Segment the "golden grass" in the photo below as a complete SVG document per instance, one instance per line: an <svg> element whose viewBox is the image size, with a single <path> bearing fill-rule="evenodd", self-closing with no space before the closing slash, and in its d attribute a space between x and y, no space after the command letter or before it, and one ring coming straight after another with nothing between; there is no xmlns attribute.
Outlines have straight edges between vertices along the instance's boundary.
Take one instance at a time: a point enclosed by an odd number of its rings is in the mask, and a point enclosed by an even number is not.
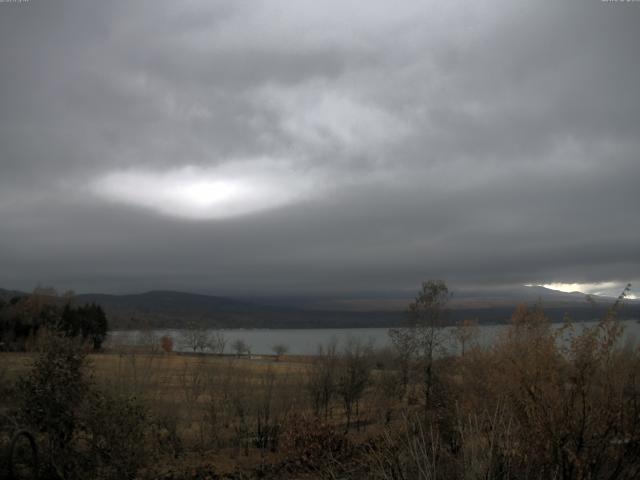
<svg viewBox="0 0 640 480"><path fill-rule="evenodd" d="M251 359L244 357L164 353L155 354L111 351L107 353L93 353L88 355L88 374L96 385L147 400L151 406L174 405L175 409L182 409L193 397L192 408L208 401L215 392L222 393L226 385L241 382L245 387L257 392L266 377L273 376L279 381L291 386L300 385L310 364L293 362L294 356L277 362L273 357ZM0 356L0 380L11 384L28 372L35 358L35 353L14 353L2 352Z"/></svg>
<svg viewBox="0 0 640 480"><path fill-rule="evenodd" d="M213 399L226 394L245 396L248 402L256 402L264 390L266 377L274 377L278 385L278 395L291 398L303 395L302 381L309 367L308 359L298 360L292 356L283 357L279 360L268 356L255 358L190 354L162 353L151 354L132 350L88 354L88 373L97 387L109 389L143 399L155 418L167 414L178 420L177 427L185 448L181 463L197 465L203 462L202 451L198 446L202 433L200 429ZM222 421L218 435L224 441L220 448L208 449L207 458L215 461L217 471L233 471L240 461L246 468L256 468L263 460L258 449L251 448L246 458L238 447L231 447L234 434L232 410L227 425ZM36 357L36 353L17 353L1 352L0 357L0 382L14 383L18 378L27 374ZM172 461L169 457L165 460L170 465Z"/></svg>

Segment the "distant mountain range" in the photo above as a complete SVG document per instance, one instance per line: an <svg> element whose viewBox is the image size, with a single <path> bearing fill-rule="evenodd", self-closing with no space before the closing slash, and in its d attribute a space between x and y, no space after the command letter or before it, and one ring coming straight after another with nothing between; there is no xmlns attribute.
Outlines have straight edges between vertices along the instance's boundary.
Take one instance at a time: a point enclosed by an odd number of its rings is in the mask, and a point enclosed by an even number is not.
<svg viewBox="0 0 640 480"><path fill-rule="evenodd" d="M451 309L475 309L505 307L513 307L522 303L530 304L540 302L546 307L581 306L587 306L587 294L580 292L574 292L568 293L550 289L540 286L523 286L497 289L493 288L469 290L455 290L448 304ZM278 306L293 306L298 308L324 310L368 311L377 310L399 311L406 310L407 306L414 298L409 295L396 294L383 297L374 295L331 297L250 297L246 299L253 303ZM596 302L611 305L616 299L612 297L592 296Z"/></svg>
<svg viewBox="0 0 640 480"><path fill-rule="evenodd" d="M93 302L102 306L107 313L112 328L138 328L145 325L152 327L179 328L188 323L221 328L299 328L388 327L399 325L405 317L410 298L357 297L353 298L267 297L240 299L171 291L151 291L146 293L122 295L96 294L78 294L73 301L80 304ZM539 302L553 321L560 321L568 314L577 321L590 320L602 316L614 302L614 298L594 296L596 305L586 302L586 295L580 292L566 293L539 287L518 287L513 289L464 291L456 292L450 302L449 320L453 323L468 318L475 318L481 323L503 323L508 321L516 306L523 303L530 304ZM640 318L640 301L626 300L623 317ZM23 292L0 289L0 298L27 295Z"/></svg>

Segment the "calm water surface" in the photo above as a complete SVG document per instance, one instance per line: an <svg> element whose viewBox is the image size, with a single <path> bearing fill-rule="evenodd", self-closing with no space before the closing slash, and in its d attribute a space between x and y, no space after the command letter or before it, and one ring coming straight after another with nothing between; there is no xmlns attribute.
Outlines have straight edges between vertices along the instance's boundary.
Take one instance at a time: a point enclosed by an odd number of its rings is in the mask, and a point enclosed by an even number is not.
<svg viewBox="0 0 640 480"><path fill-rule="evenodd" d="M364 341L371 341L376 348L382 348L390 345L387 328L352 328L342 329L329 328L325 329L226 329L220 330L227 340L227 347L224 353L231 353L230 345L236 340L241 339L250 346L252 354L272 354L272 345L283 344L287 346L290 354L308 355L317 353L318 346L329 342L335 339L339 345L345 345L349 339L354 338ZM108 339L115 344L133 345L147 343L150 335L157 339L165 335L171 336L174 341L174 351L187 351L188 349L181 340L183 335L182 331L178 329L157 329L150 332L131 330L111 331ZM496 340L506 327L505 325L485 325L479 327L479 334L478 343L483 346L488 346ZM635 320L628 320L623 322L625 329L624 342L635 342L640 336L640 323ZM586 322L576 324L577 328L596 325L596 322ZM554 328L559 328L563 324L554 324ZM452 343L450 349L454 352L456 348ZM446 331L452 330L447 327Z"/></svg>

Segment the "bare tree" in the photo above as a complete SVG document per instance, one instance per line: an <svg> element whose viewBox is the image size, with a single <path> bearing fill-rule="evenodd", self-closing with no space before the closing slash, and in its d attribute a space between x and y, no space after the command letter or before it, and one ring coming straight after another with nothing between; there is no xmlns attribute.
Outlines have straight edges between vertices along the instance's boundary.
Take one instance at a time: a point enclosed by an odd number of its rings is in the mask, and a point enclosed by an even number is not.
<svg viewBox="0 0 640 480"><path fill-rule="evenodd" d="M417 348L417 343L414 330L410 328L394 328L389 330L389 335L394 349L395 359L400 372L400 388L398 392L401 399L405 395L409 381L412 363L416 354Z"/></svg>
<svg viewBox="0 0 640 480"><path fill-rule="evenodd" d="M311 398L316 416L320 416L320 412L324 412L325 419L328 419L330 403L336 392L336 377L338 365L337 342L334 337L326 346L319 345L315 362L310 370L306 383L306 387Z"/></svg>
<svg viewBox="0 0 640 480"><path fill-rule="evenodd" d="M199 358L192 358L193 362L189 361L185 362L178 376L178 380L184 397L184 405L187 411L187 421L190 426L193 418L193 413L200 397L205 393L206 387L206 383L205 366Z"/></svg>
<svg viewBox="0 0 640 480"><path fill-rule="evenodd" d="M183 347L192 350L194 353L198 351L203 352L208 348L211 343L209 333L206 328L199 326L192 322L186 324L186 328L181 331L181 343Z"/></svg>
<svg viewBox="0 0 640 480"><path fill-rule="evenodd" d="M231 346L232 348L235 352L238 357L248 353L250 352L250 348L243 339L238 339L233 342Z"/></svg>
<svg viewBox="0 0 640 480"><path fill-rule="evenodd" d="M227 340L223 332L219 330L217 330L209 336L209 348L213 353L221 355L223 354L227 344Z"/></svg>
<svg viewBox="0 0 640 480"><path fill-rule="evenodd" d="M246 372L236 371L236 373L230 380L228 387L228 399L230 411L235 420L232 425L234 433L234 445L238 454L242 448L245 456L249 456L249 447L251 438L251 428L250 424L251 418L253 400L254 388L252 384L253 378ZM242 344L242 351L244 351L244 341L240 339L233 344Z"/></svg>
<svg viewBox="0 0 640 480"><path fill-rule="evenodd" d="M137 335L136 342L137 344L143 351L152 355L159 353L161 347L161 343L160 339L156 333L151 327L148 323L143 323L140 328Z"/></svg>
<svg viewBox="0 0 640 480"><path fill-rule="evenodd" d="M289 351L289 347L285 344L276 344L271 347L271 348L274 353L276 356L276 360L279 361L281 356L285 355Z"/></svg>
<svg viewBox="0 0 640 480"><path fill-rule="evenodd" d="M210 363L206 371L206 393L202 421L198 424L201 435L201 443L203 447L208 443L218 449L224 446L224 431L232 422L234 410L232 401L235 397L235 388L239 380L244 380L245 376L241 374L237 363L232 358L224 361Z"/></svg>
<svg viewBox="0 0 640 480"><path fill-rule="evenodd" d="M451 333L453 338L460 347L461 355L464 357L466 346L478 338L479 334L478 322L474 319L468 319L462 321L452 329Z"/></svg>
<svg viewBox="0 0 640 480"><path fill-rule="evenodd" d="M281 419L276 405L277 395L280 385L277 384L277 378L275 373L269 368L265 373L260 376L260 388L257 389L254 399L255 444L260 450L262 459L268 448L275 452L281 424Z"/></svg>
<svg viewBox="0 0 640 480"><path fill-rule="evenodd" d="M349 430L354 412L359 429L359 407L360 401L369 382L371 367L371 358L372 348L371 343L366 344L355 338L351 338L346 345L342 359L342 365L338 375L337 388L338 392L342 399L345 414L347 421L346 430Z"/></svg>
<svg viewBox="0 0 640 480"><path fill-rule="evenodd" d="M401 328L391 330L390 335L396 349L400 352L400 361L404 376L408 375L408 370L413 354L417 359L420 371L423 391L425 412L429 410L431 404L434 381L433 363L436 352L444 348L445 343L444 326L444 309L450 297L449 291L444 281L427 281L422 283L421 289L413 302L409 304L407 325Z"/></svg>

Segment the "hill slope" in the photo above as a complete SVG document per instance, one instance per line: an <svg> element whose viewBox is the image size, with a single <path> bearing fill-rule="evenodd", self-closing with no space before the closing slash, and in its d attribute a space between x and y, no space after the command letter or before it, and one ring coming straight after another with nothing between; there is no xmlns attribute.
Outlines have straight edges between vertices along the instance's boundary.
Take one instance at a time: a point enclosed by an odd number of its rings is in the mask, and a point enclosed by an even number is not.
<svg viewBox="0 0 640 480"><path fill-rule="evenodd" d="M350 298L329 299L263 298L259 300L246 300L173 291L151 291L139 294L118 295L100 294L81 294L76 296L74 301L78 303L95 303L101 305L107 313L111 328L139 328L146 325L161 328L179 328L191 323L209 327L230 328L296 328L389 327L399 325L403 320L410 299ZM502 323L508 321L516 305L523 303L532 304L539 301L552 321L562 321L567 314L577 321L589 320L603 316L615 299L596 297L598 304L594 306L586 302L584 294L558 292L541 287L495 291L462 291L452 297L448 318L451 323L470 318L476 319L482 323ZM640 318L640 301L627 301L622 315L631 318ZM5 299L26 293L0 289L0 297Z"/></svg>

